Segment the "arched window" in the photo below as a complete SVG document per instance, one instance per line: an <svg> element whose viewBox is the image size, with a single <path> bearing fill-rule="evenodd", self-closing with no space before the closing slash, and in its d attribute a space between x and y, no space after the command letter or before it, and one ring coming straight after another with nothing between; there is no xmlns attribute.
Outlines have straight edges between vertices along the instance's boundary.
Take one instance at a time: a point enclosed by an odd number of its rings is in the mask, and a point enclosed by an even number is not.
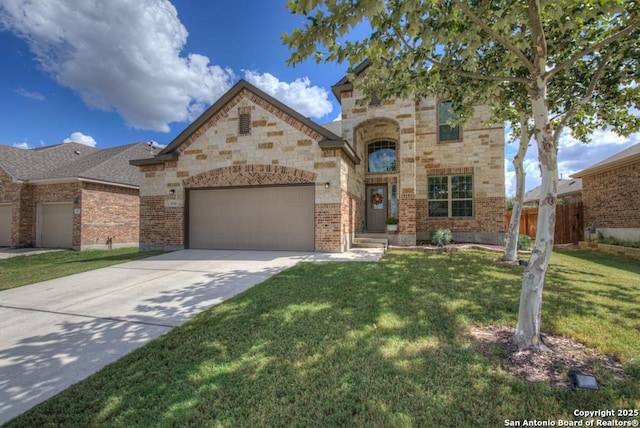
<svg viewBox="0 0 640 428"><path fill-rule="evenodd" d="M368 172L373 173L390 172L394 172L397 170L396 149L396 143L388 141L378 141L368 145L367 149L368 161Z"/></svg>

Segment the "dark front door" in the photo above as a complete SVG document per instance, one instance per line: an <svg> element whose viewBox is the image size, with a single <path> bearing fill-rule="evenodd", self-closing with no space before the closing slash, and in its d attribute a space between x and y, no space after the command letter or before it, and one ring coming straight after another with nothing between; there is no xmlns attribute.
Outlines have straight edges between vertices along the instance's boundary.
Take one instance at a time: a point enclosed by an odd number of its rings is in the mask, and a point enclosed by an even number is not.
<svg viewBox="0 0 640 428"><path fill-rule="evenodd" d="M371 185L367 186L366 195L366 226L367 232L385 232L385 221L387 217L387 188L386 183L382 185Z"/></svg>

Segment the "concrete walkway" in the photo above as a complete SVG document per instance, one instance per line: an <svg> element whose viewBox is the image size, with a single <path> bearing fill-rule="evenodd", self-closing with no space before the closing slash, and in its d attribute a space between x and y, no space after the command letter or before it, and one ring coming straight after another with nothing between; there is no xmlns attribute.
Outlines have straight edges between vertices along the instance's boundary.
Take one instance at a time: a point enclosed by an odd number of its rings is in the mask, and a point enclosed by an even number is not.
<svg viewBox="0 0 640 428"><path fill-rule="evenodd" d="M319 261L378 261L382 255L382 250L364 250L335 254L295 252L184 250L0 292L0 317L2 324L0 331L0 425L99 370L103 367L183 323L198 313L224 301L298 262Z"/></svg>

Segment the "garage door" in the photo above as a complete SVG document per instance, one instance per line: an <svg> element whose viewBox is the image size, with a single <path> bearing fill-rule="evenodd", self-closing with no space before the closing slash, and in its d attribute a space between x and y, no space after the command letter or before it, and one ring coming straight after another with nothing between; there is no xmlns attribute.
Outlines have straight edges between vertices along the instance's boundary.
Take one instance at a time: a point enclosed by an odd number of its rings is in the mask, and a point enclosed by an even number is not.
<svg viewBox="0 0 640 428"><path fill-rule="evenodd" d="M0 204L0 247L11 246L11 236L12 214L12 204Z"/></svg>
<svg viewBox="0 0 640 428"><path fill-rule="evenodd" d="M72 248L73 226L73 204L41 204L40 209L41 215L40 246L44 248Z"/></svg>
<svg viewBox="0 0 640 428"><path fill-rule="evenodd" d="M314 251L314 186L280 186L272 187L194 190L189 192L188 240L189 248L214 249L296 250L305 251Z"/></svg>

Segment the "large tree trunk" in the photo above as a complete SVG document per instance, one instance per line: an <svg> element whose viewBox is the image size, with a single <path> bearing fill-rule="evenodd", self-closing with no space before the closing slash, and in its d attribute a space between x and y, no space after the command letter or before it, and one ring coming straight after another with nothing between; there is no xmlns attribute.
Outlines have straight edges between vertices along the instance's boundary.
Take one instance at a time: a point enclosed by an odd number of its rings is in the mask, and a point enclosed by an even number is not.
<svg viewBox="0 0 640 428"><path fill-rule="evenodd" d="M557 148L552 133L552 128L548 118L548 109L546 103L546 83L539 77L532 89L532 105L534 120L534 130L536 138L541 175L541 186L536 237L534 246L530 260L524 272L515 340L519 349L539 351L546 349L540 337L542 296L545 276L552 252L554 240L555 218L557 191Z"/></svg>
<svg viewBox="0 0 640 428"><path fill-rule="evenodd" d="M517 247L519 232L519 228L525 188L525 174L523 165L523 161L526 154L529 142L528 116L525 112L521 112L520 125L520 140L518 150L513 160L516 176L516 191L505 248L505 251L502 260L507 261L515 261L517 258Z"/></svg>

